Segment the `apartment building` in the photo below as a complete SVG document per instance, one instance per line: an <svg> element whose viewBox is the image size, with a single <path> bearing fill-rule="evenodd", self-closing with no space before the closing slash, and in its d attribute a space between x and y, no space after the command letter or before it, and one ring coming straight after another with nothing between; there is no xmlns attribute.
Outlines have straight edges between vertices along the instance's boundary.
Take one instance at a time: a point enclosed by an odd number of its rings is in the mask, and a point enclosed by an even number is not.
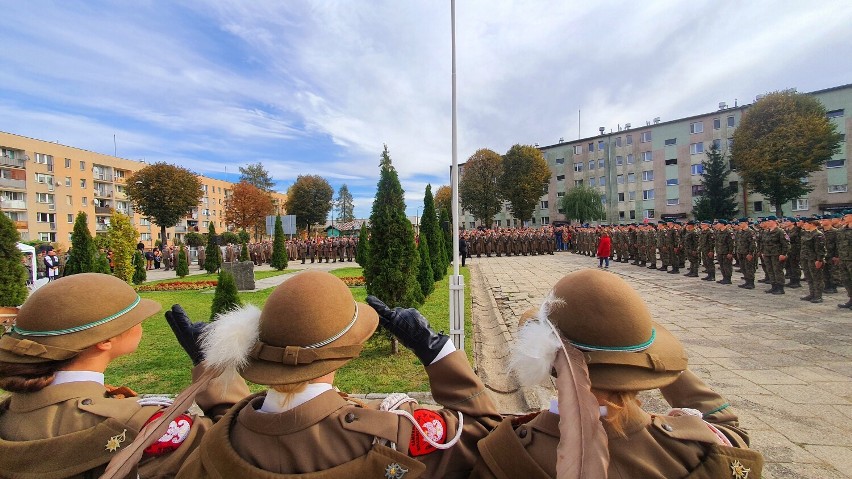
<svg viewBox="0 0 852 479"><path fill-rule="evenodd" d="M601 127L599 135L540 147L552 173L547 193L540 198L539 208L527 225L535 227L567 219L560 207L562 198L571 187L582 185L592 186L599 191L607 214L606 223L619 224L664 219L689 219L695 199L701 194L702 161L706 158L706 152L714 143L726 157L731 147L733 134L744 113L751 105L730 105L720 102L718 110L664 122L657 117L640 126L627 123L607 132L607 128ZM783 206L784 214L804 216L852 208L852 194L848 189L850 177L847 160L852 154L852 144L845 139L852 134L852 83L810 93L824 104L827 114L844 136L840 150L821 170L810 175L808 180L815 188L807 197L797 199ZM755 217L774 213L773 207L762 195L751 193L744 189L735 166L728 179L737 189L739 215ZM504 208L495 218L495 226L518 226L522 223ZM480 225L468 213L463 218L465 227L471 228Z"/></svg>
<svg viewBox="0 0 852 479"><path fill-rule="evenodd" d="M54 242L66 247L70 245L70 238L77 212L87 212L91 234L106 233L114 210L128 215L140 235L140 241L151 247L160 234L160 228L142 215L134 211L125 189L126 179L134 172L146 166L145 161L135 161L17 135L0 131L0 210L15 222L23 240L34 240ZM167 242L181 241L186 233L192 231L206 232L211 221L220 232L229 229L224 220L225 202L232 192L233 183L222 180L199 176L202 186L203 195L197 207L176 225L167 229ZM277 213L283 213L284 194L272 193Z"/></svg>

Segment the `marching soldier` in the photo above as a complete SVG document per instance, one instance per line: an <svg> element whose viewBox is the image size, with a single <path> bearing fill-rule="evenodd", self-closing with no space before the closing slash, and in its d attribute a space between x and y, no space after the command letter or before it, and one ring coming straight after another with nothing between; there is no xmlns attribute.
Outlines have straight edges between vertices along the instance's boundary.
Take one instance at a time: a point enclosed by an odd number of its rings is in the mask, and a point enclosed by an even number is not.
<svg viewBox="0 0 852 479"><path fill-rule="evenodd" d="M800 242L800 259L802 268L809 287L809 294L799 299L821 304L824 285L824 275L822 269L825 263L826 249L826 242L824 233L818 229L819 219L815 218L801 218L798 223Z"/></svg>

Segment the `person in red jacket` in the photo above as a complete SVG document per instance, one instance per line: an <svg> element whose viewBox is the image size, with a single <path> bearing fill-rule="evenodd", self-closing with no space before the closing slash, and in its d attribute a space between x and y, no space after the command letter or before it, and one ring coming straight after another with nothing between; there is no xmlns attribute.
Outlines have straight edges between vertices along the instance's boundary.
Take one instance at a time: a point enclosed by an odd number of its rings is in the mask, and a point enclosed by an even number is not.
<svg viewBox="0 0 852 479"><path fill-rule="evenodd" d="M596 255L599 261L599 268L603 267L608 268L609 266L609 259L611 255L611 238L608 230L604 230L602 233L598 243L597 251Z"/></svg>

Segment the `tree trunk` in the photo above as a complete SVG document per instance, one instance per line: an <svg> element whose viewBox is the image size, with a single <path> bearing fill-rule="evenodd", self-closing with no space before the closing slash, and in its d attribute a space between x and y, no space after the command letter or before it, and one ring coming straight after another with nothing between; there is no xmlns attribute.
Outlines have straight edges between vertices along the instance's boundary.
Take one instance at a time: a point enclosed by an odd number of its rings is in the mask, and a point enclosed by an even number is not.
<svg viewBox="0 0 852 479"><path fill-rule="evenodd" d="M782 205L781 203L775 203L774 205L775 209L775 213L776 217L780 218L783 216Z"/></svg>
<svg viewBox="0 0 852 479"><path fill-rule="evenodd" d="M166 227L161 225L161 240L160 251L162 252L165 250L166 246L167 239L166 238Z"/></svg>

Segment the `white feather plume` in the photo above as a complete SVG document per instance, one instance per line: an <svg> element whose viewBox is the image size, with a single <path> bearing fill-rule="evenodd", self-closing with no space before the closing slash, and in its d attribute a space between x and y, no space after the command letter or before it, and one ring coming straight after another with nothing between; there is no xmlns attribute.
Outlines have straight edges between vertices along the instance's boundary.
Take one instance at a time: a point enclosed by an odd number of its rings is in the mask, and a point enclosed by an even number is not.
<svg viewBox="0 0 852 479"><path fill-rule="evenodd" d="M249 354L259 338L259 321L261 312L255 305L247 305L219 315L216 320L207 327L202 337L202 347L206 363L212 367L240 371L248 364Z"/></svg>
<svg viewBox="0 0 852 479"><path fill-rule="evenodd" d="M512 349L512 353L509 364L510 369L515 371L519 382L525 386L538 384L549 378L557 352L561 347L561 340L550 326L548 317L553 309L565 303L556 297L551 292L541 305L535 318L527 321L519 331L517 339Z"/></svg>

